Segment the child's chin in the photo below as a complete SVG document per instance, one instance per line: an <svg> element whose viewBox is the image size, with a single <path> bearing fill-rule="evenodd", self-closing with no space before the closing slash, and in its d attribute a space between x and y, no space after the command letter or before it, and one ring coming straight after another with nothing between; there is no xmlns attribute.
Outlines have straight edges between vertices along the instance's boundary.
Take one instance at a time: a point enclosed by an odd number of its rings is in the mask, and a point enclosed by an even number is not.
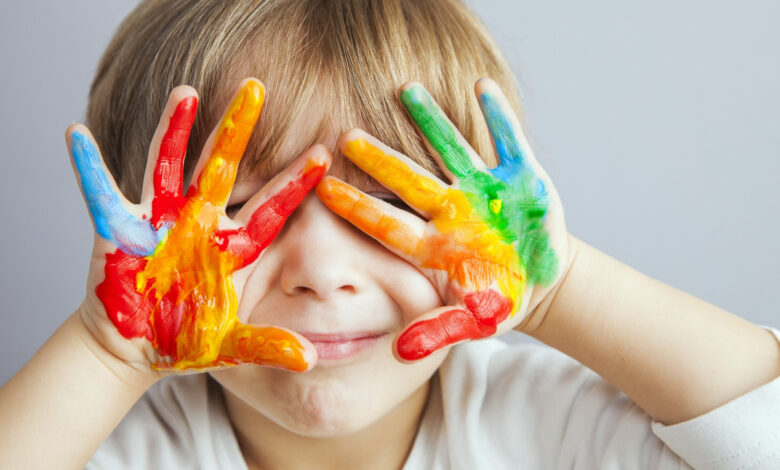
<svg viewBox="0 0 780 470"><path fill-rule="evenodd" d="M366 396L359 396L355 391L351 393L332 387L311 387L295 401L287 403L276 417L277 424L298 435L314 438L331 438L345 436L359 431L368 426L382 415L381 411L376 408L377 402Z"/></svg>
<svg viewBox="0 0 780 470"><path fill-rule="evenodd" d="M327 420L325 421L319 421L315 423L303 423L299 422L291 423L285 423L288 430L293 433L304 437L316 439L324 439L337 438L351 435L366 428L371 423L360 423L352 421L336 420Z"/></svg>

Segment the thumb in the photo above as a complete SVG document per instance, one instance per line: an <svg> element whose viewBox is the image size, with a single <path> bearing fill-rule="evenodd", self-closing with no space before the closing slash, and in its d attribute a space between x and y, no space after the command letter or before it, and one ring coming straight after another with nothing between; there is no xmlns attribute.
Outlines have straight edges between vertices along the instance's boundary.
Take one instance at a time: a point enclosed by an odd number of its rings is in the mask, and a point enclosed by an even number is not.
<svg viewBox="0 0 780 470"><path fill-rule="evenodd" d="M394 343L394 353L401 362L410 362L422 359L435 352L454 344L464 341L485 338L495 334L497 327L496 316L481 316L464 306L445 306L430 311L423 315L408 326L396 339Z"/></svg>
<svg viewBox="0 0 780 470"><path fill-rule="evenodd" d="M237 323L226 336L221 345L219 359L223 365L252 364L278 368L300 372L310 370L316 365L317 359L316 349L306 338L292 331L272 326L260 326Z"/></svg>

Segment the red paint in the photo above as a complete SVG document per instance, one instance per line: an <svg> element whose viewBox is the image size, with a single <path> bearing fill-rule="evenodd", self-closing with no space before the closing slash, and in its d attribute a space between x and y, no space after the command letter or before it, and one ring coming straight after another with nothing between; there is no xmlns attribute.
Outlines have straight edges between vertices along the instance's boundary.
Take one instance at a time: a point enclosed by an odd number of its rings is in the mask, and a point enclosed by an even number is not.
<svg viewBox="0 0 780 470"><path fill-rule="evenodd" d="M446 311L436 317L415 323L402 333L397 342L397 350L401 358L411 361L421 359L442 348L461 341L484 338L495 334L498 325L510 315L512 302L493 289L467 294L464 299L467 310L455 309Z"/></svg>
<svg viewBox="0 0 780 470"><path fill-rule="evenodd" d="M137 274L145 268L147 261L143 258L136 258L117 249L114 253L106 253L105 280L96 287L96 294L103 304L109 317L123 337L128 339L145 337L151 341L154 336L152 328L149 322L149 313L152 309L153 299L136 291L135 281Z"/></svg>
<svg viewBox="0 0 780 470"><path fill-rule="evenodd" d="M114 253L106 253L105 280L96 287L96 294L103 303L108 316L122 336L128 339L145 337L163 354L177 360L176 341L184 312L193 307L184 303L176 303L181 291L176 285L156 304L156 292L152 289L143 294L136 290L135 282L137 275L146 267L146 259L134 257L117 249ZM150 317L154 323L150 323Z"/></svg>
<svg viewBox="0 0 780 470"><path fill-rule="evenodd" d="M282 228L286 220L303 200L309 192L324 176L326 169L325 165L320 164L304 170L300 178L289 182L287 186L266 201L253 213L247 226L248 233L259 246L260 251L264 250L273 240Z"/></svg>
<svg viewBox="0 0 780 470"><path fill-rule="evenodd" d="M182 195L183 163L186 154L188 138L196 115L198 101L196 97L190 96L180 102L170 119L169 125L160 145L159 153L154 172L154 192L155 196L152 202L152 215L151 222L158 230L163 223L173 224L180 209L186 201Z"/></svg>
<svg viewBox="0 0 780 470"><path fill-rule="evenodd" d="M171 357L174 362L178 361L177 344L177 339L181 326L183 316L186 311L192 311L196 307L192 302L192 297L188 295L187 300L180 302L179 299L183 297L180 284L173 284L171 288L162 298L152 311L152 318L154 325L155 337L153 343L154 347L161 353ZM147 292L148 297L156 297L156 290L152 289Z"/></svg>
<svg viewBox="0 0 780 470"><path fill-rule="evenodd" d="M242 260L242 262L237 269L242 268L255 260L262 251L248 233L245 227L238 228L240 229L219 230L214 233L213 238L218 247L223 251L227 251Z"/></svg>
<svg viewBox="0 0 780 470"><path fill-rule="evenodd" d="M266 201L256 209L245 228L217 231L214 235L214 240L221 250L227 250L244 261L240 267L248 265L256 259L259 255L273 240L279 232L288 218L309 192L324 176L326 169L324 165L318 165L304 171L298 179L289 182L287 186Z"/></svg>

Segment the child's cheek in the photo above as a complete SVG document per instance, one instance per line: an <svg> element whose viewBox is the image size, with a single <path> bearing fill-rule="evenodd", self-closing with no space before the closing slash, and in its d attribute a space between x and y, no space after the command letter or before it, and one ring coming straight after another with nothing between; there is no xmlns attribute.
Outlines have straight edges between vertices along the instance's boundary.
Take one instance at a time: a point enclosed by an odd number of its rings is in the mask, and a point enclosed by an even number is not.
<svg viewBox="0 0 780 470"><path fill-rule="evenodd" d="M395 274L387 277L382 286L386 292L399 307L402 314L401 326L407 325L423 314L446 304L446 300L439 293L434 283L444 286L448 285L445 278L440 282L436 282L437 273L433 273L434 281L430 280L415 267L397 257L394 263L385 267L388 273Z"/></svg>

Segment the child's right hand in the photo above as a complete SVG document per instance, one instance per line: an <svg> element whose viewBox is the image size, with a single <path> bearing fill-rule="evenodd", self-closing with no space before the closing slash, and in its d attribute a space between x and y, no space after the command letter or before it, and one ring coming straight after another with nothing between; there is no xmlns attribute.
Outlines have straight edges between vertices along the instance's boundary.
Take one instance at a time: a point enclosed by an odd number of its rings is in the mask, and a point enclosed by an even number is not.
<svg viewBox="0 0 780 470"><path fill-rule="evenodd" d="M79 311L83 321L105 350L138 369L201 369L249 363L300 371L311 369L316 361L316 350L304 337L280 328L242 324L237 317L238 300L246 278L259 257L279 231L290 214L324 175L331 160L329 152L320 145L309 150L273 179L231 219L226 216L225 207L236 177L237 167L262 108L265 88L252 78L243 83L204 148L186 197L182 193L183 161L197 106L196 90L183 86L173 90L152 141L140 205L133 204L124 198L107 170L89 129L81 125L70 126L66 135L77 178L95 225L96 233L86 297Z"/></svg>

